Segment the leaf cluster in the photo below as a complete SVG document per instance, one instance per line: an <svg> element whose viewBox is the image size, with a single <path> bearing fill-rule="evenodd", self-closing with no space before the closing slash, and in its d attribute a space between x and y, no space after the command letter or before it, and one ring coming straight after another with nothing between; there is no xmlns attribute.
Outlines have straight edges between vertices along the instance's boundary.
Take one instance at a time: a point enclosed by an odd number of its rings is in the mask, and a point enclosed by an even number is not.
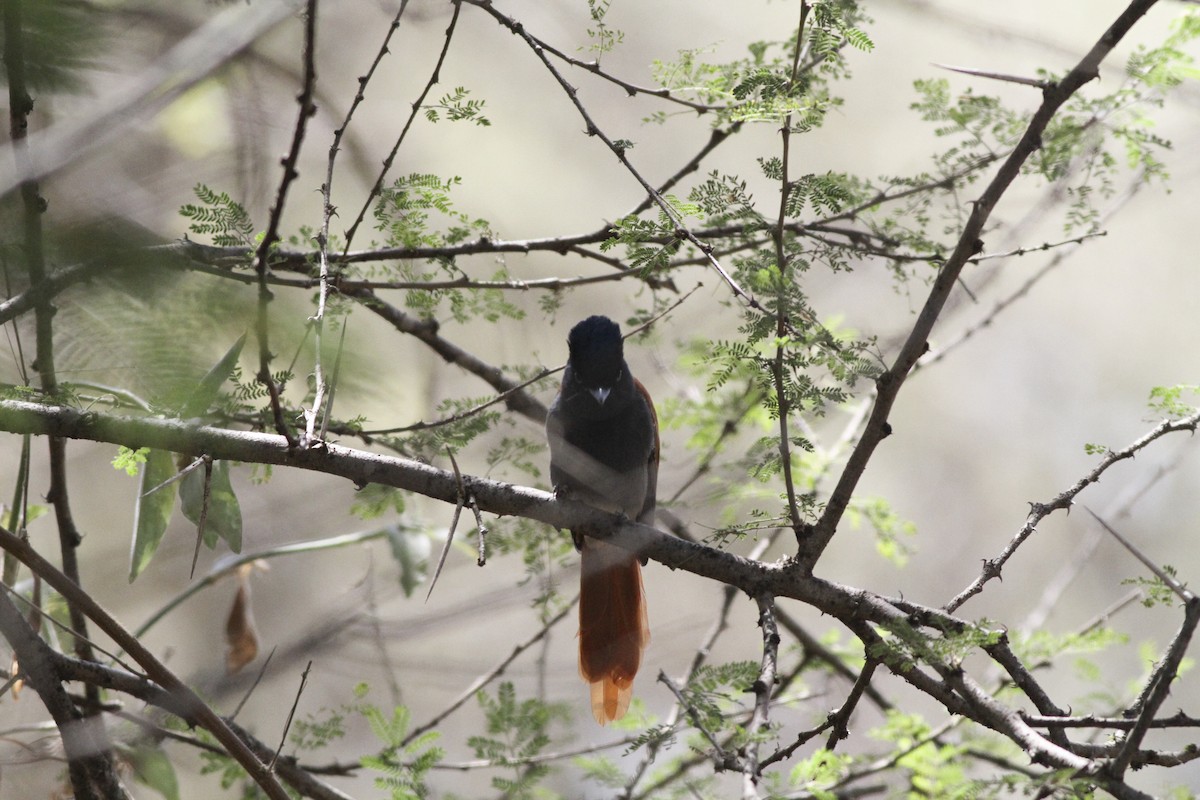
<svg viewBox="0 0 1200 800"><path fill-rule="evenodd" d="M433 796L426 782L427 773L444 758L443 748L433 744L441 737L438 731L429 731L406 743L411 714L405 706L396 706L390 715L375 705L361 700L354 708L367 722L372 732L383 746L378 752L361 757L360 764L367 769L382 774L374 780L376 788L387 792L390 800L423 800ZM365 686L359 689L360 698L365 695Z"/></svg>
<svg viewBox="0 0 1200 800"><path fill-rule="evenodd" d="M470 90L462 86L458 86L452 91L442 96L436 104L425 106L425 118L432 123L440 122L443 113L447 120L452 122L469 121L480 127L489 127L492 123L483 112L487 102L481 99L470 99Z"/></svg>
<svg viewBox="0 0 1200 800"><path fill-rule="evenodd" d="M193 188L200 204L184 204L178 213L184 218L190 220L189 229L192 233L210 236L216 246L243 246L249 249L253 244L255 227L249 214L243 205L235 200L226 192L217 192L201 182Z"/></svg>
<svg viewBox="0 0 1200 800"><path fill-rule="evenodd" d="M452 190L463 182L457 176L447 179L428 173L413 173L396 180L392 185L381 190L373 210L376 229L383 234L385 247L434 250L476 239L493 239L495 234L488 220L472 217L456 208L451 197ZM384 277L418 285L405 292L405 305L424 318L433 318L444 305L455 320L461 323L473 318L480 318L493 323L503 318L522 319L524 312L506 299L500 290L485 288L421 288L418 284L441 280L471 280L451 256L434 255L424 260L402 259L384 270L361 268L356 271L365 277ZM485 277L489 280L502 281L509 279L507 270L502 267Z"/></svg>
<svg viewBox="0 0 1200 800"><path fill-rule="evenodd" d="M779 122L791 116L790 128L796 132L807 132L820 126L829 110L841 104L842 100L831 93L830 84L850 75L846 48L868 51L875 46L863 27L868 20L856 0L835 0L812 4L812 16L804 30L803 57L793 68L797 46L795 33L790 39L753 42L746 57L723 63L710 63L704 59L705 50L694 48L680 50L672 61L655 61L653 70L656 83L676 95L689 97L713 108L715 125L746 122ZM650 118L656 121L666 120L663 113Z"/></svg>
<svg viewBox="0 0 1200 800"><path fill-rule="evenodd" d="M495 697L481 690L478 696L486 721L485 727L486 735L470 736L467 741L477 757L499 764L512 763L513 777L496 776L492 780L492 786L507 797L518 798L533 798L537 796L540 780L551 771L547 764L520 763L543 752L552 742L551 727L555 722L566 722L570 715L563 704L547 703L535 698L519 700L512 682L503 682L497 688Z"/></svg>

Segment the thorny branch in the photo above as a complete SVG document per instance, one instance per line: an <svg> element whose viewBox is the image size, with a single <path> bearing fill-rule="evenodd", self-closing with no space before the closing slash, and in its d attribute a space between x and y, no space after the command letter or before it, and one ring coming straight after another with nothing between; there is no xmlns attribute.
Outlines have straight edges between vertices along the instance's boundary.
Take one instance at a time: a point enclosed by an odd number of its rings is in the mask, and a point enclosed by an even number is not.
<svg viewBox="0 0 1200 800"><path fill-rule="evenodd" d="M448 53L461 12L461 2L454 0L452 16L444 33L443 45L431 74L417 98L411 105L411 111L387 156L383 160L381 168L372 187L368 193L361 208L344 236L344 249L348 249L351 245L358 229L365 218L372 202L378 197L383 188L384 182L401 147L423 106L425 99L434 86L440 81L440 74ZM363 88L373 74L374 66L372 71L359 82ZM384 41L380 54L386 51L388 41ZM399 13L403 13L404 8L408 3L404 1ZM399 14L393 24L392 31L399 19ZM344 254L338 261L345 261Z"/></svg>
<svg viewBox="0 0 1200 800"><path fill-rule="evenodd" d="M921 692L929 694L952 713L961 714L1016 741L1045 766L1085 770L1097 780L1104 780L1094 763L1024 725L1012 709L982 692L976 683L933 652L913 627L927 628L934 638L973 627L944 611L799 574L785 564L767 564L680 539L544 492L463 474L461 484L485 513L519 515L565 529L578 529L678 569L733 585L748 593L799 600L841 621L863 641L869 653L883 645L871 625L883 626L901 638L927 668L905 668L885 660L884 665ZM277 464L325 472L361 483L377 482L418 493L451 504L460 492L460 480L452 472L409 460L353 450L332 444L320 450L291 449L283 438L267 434L231 431L163 419L138 419L11 400L0 400L0 429L149 446L186 454L206 452L215 458ZM24 557L31 550L10 534L3 534L0 543ZM135 659L150 672L142 657L130 650ZM1103 784L1110 789L1118 784L1114 778ZM1185 425L1170 430L1192 430ZM87 613L97 620L94 608Z"/></svg>
<svg viewBox="0 0 1200 800"><path fill-rule="evenodd" d="M1109 451L1096 467L1070 487L1046 503L1032 502L1030 511L1022 527L998 556L985 560L980 576L948 602L944 607L947 612L954 613L968 600L981 592L986 583L1000 576L1004 566L1017 550L1036 530L1041 521L1055 511L1069 509L1078 495L1089 486L1099 481L1100 477L1114 464L1133 457L1140 451L1159 438L1170 433L1183 431L1195 433L1200 422L1200 412L1178 420L1164 420L1148 433L1121 450Z"/></svg>
<svg viewBox="0 0 1200 800"><path fill-rule="evenodd" d="M32 174L32 160L27 140L29 120L34 104L27 81L23 0L6 0L2 8L5 76L8 84L10 128L13 152L19 171ZM72 581L80 583L78 550L83 540L72 513L68 488L66 438L54 436L48 438L50 477L46 500L53 505L63 570ZM31 285L37 287L46 281L46 259L42 217L47 207L37 179L29 176L20 183L22 243L25 263ZM56 396L60 389L54 352L53 319L56 312L51 297L45 296L35 306L35 360L31 366L38 374L42 391L48 396ZM72 783L76 791L86 794L92 781L98 789L117 782L112 763L101 764L87 757L84 773L72 774ZM80 659L91 660L94 656L87 634L87 618L75 602L67 602L72 627L81 633L72 644ZM94 686L86 686L89 701L98 702L100 694ZM87 723L103 740L103 728ZM28 475L25 471L23 492L28 496ZM49 708L50 699L43 694ZM78 779L89 779L81 784Z"/></svg>
<svg viewBox="0 0 1200 800"><path fill-rule="evenodd" d="M656 531L618 521L534 491L466 476L454 480L460 497L465 483L483 511L527 516L554 523L595 525L598 531L612 530L611 539L618 544L688 571L727 582L760 599L778 597L799 599L842 621L866 644L881 644L873 625L884 627L903 638L905 626L921 627L930 635L944 635L951 630L964 630L969 624L951 616L969 597L979 593L1047 513L1069 506L1072 499L1115 461L1125 458L1166 433L1185 430L1196 431L1197 415L1157 428L1122 454L1112 453L1091 474L1047 506L1036 507L1031 514L1042 512L996 561L994 575L987 574L949 603L944 612L834 584L814 577L810 572L845 508L831 508L822 519L821 536L800 551L805 570L791 571L690 543L673 541ZM996 730L1022 745L1040 764L1073 769L1099 777L1117 797L1138 796L1122 783L1126 768L1155 761L1139 748L1148 729L1195 722L1191 717L1155 718L1198 620L1194 601L1188 603L1183 626L1135 707L1139 717L1119 725L1098 719L1092 727L1126 730L1119 749L1071 744L1062 732L1066 727L1084 727L1086 718L1056 716L1052 702L1013 657L1005 641L984 650L1001 665L1040 711L1037 717L1019 714L986 693L957 666L920 647L916 639L909 643L922 659L918 669L900 670L893 664L885 664L910 684L943 703L952 713L959 713ZM170 421L121 418L100 414L81 414L73 409L0 400L0 426L60 437L74 436L121 443L155 441L170 450L198 453L226 452L265 463L279 463L341 475L359 483L379 481L445 500L446 473L401 459L388 459L336 446L323 453L296 454L290 440L281 444L278 437L175 424ZM927 336L958 270L974 259L974 243L965 236L941 272L912 335L889 371L880 379L878 399L863 440L875 437L875 442L856 448L851 464L858 458L857 475L848 464L833 498L847 502L873 448L886 433L887 410L905 377L915 360L922 328ZM436 322L418 320L381 301L372 291L384 288L408 288L406 283L378 284L364 282L341 285L403 332L417 336L450 363L457 363L488 381L505 399L518 398L516 409L534 419L546 413L538 401L521 397L522 385L512 383L499 372L446 341L439 333ZM1061 83L1045 86L1046 100L1029 130L1049 119L1042 113L1049 107L1049 114L1071 94L1073 82L1082 85L1131 23L1154 2L1133 3L1094 50ZM1023 140L1006 162L978 205L965 231L981 230L990 210L1013 177L1008 176L1010 162L1024 160L1038 143ZM599 135L648 192L644 207L663 200L624 159L624 152L600 132L576 98L573 90L547 62L583 115L593 135ZM263 247L255 261L261 292L278 279L268 274L278 263ZM843 708L852 711L857 698L867 691L877 662L869 660ZM26 302L38 307L49 302L54 275L36 282ZM269 231L276 231L291 168L287 164ZM757 746L743 764L748 781L771 761L758 763ZM455 704L410 736L432 727L465 702L478 686L474 686ZM320 280L322 302L335 283L324 258ZM764 675L768 674L767 656L779 642L775 631L773 646L764 624ZM519 654L520 649L479 680L493 680ZM303 135L306 101L302 100L293 153ZM755 704L754 719L764 723L770 706L761 702ZM712 250L691 239L720 270ZM776 615L783 623L783 614L767 602L773 628ZM561 252L582 252L582 244L561 246ZM3 538L4 548L20 549L19 543ZM1109 759L1098 774L1093 759ZM489 4L467 0L497 16ZM277 413L277 426L285 438L290 438ZM539 42L514 23L531 45ZM306 77L306 92L311 90L316 74ZM347 253L338 261L349 264L351 254ZM438 78L436 69L425 93ZM497 243L481 242L475 246L483 248ZM1044 737L1033 728L1047 728ZM315 8L310 4L310 26Z"/></svg>
<svg viewBox="0 0 1200 800"><path fill-rule="evenodd" d="M170 694L179 708L210 732L272 800L287 800L288 796L266 765L229 726L186 685L169 670L136 638L130 634L87 593L43 558L29 544L0 527L0 548L13 554L70 602L75 603L92 622L115 642L145 671L147 676Z"/></svg>
<svg viewBox="0 0 1200 800"><path fill-rule="evenodd" d="M317 0L308 0L305 15L305 32L303 58L303 81L301 93L298 97L299 111L288 152L282 160L283 173L279 182L266 229L255 251L254 269L258 277L258 305L256 321L256 334L259 346L259 366L258 379L268 390L276 431L285 437L291 446L296 443L284 416L281 401L281 389L270 372L271 355L268 332L269 307L272 296L268 281L270 269L270 252L279 239L280 226L289 188L298 176L297 165L308 121L316 112L313 96L316 82L315 59Z"/></svg>
<svg viewBox="0 0 1200 800"><path fill-rule="evenodd" d="M1059 81L1043 91L1043 100L1013 151L1001 164L996 174L973 205L954 251L940 269L913 327L891 366L877 378L877 397L865 429L849 459L820 519L798 548L796 569L811 571L832 538L875 449L889 432L888 417L906 377L926 348L930 334L966 263L980 248L984 227L994 208L1017 177L1023 164L1040 147L1043 133L1061 106L1084 85L1098 76L1099 65L1141 17L1145 15L1157 0L1133 0L1078 64Z"/></svg>
<svg viewBox="0 0 1200 800"><path fill-rule="evenodd" d="M461 0L482 9L502 25L523 39L530 47L566 93L585 123L587 135L599 138L665 215L677 225L675 235L677 239L687 241L705 255L708 263L720 276L736 297L760 313L770 313L755 298L746 292L728 272L713 254L713 247L702 241L684 224L678 213L632 164L627 155L625 147L616 143L596 124L591 115L579 99L576 88L570 84L550 60L544 50L522 24L498 11L489 0Z"/></svg>

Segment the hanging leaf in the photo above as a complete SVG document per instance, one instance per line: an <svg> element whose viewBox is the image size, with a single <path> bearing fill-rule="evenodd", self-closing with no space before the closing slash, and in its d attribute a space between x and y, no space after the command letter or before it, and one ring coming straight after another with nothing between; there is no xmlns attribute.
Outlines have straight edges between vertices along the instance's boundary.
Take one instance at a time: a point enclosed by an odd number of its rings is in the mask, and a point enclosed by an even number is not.
<svg viewBox="0 0 1200 800"><path fill-rule="evenodd" d="M228 674L235 674L257 656L259 642L252 611L250 585L249 577L253 569L253 564L246 564L239 568L237 575L238 579L238 588L226 624L226 666Z"/></svg>
<svg viewBox="0 0 1200 800"><path fill-rule="evenodd" d="M175 464L170 452L151 449L142 467L139 483L139 495L135 513L129 581L133 581L149 563L159 545L167 527L174 504L176 493L176 483L163 484L175 475Z"/></svg>
<svg viewBox="0 0 1200 800"><path fill-rule="evenodd" d="M405 596L411 596L414 589L426 580L428 563L431 549L429 538L424 535L418 535L395 526L388 526L387 535L393 556L400 567L400 583Z"/></svg>
<svg viewBox="0 0 1200 800"><path fill-rule="evenodd" d="M204 544L211 549L215 548L218 539L224 540L233 552L240 552L242 545L242 518L239 503L230 482L228 461L214 461L208 495L208 509L205 521ZM181 508L186 518L198 525L205 500L205 469L194 469L183 477L180 490Z"/></svg>
<svg viewBox="0 0 1200 800"><path fill-rule="evenodd" d="M125 756L132 767L137 780L155 791L168 800L180 800L179 786L174 768L168 757L159 746L140 745L126 752Z"/></svg>
<svg viewBox="0 0 1200 800"><path fill-rule="evenodd" d="M221 387L233 372L247 337L245 332L225 354L209 371L201 380L180 410L181 417L186 419L202 415L209 410L216 398Z"/></svg>

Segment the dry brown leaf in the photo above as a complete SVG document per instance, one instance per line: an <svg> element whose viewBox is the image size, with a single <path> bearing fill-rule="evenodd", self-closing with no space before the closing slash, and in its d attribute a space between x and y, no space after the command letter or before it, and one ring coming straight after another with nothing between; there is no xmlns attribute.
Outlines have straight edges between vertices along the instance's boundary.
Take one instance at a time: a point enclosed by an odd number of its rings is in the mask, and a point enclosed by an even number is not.
<svg viewBox="0 0 1200 800"><path fill-rule="evenodd" d="M251 565L245 565L238 571L238 587L226 625L226 665L228 674L235 674L257 657L259 643L253 617L249 577L251 572Z"/></svg>

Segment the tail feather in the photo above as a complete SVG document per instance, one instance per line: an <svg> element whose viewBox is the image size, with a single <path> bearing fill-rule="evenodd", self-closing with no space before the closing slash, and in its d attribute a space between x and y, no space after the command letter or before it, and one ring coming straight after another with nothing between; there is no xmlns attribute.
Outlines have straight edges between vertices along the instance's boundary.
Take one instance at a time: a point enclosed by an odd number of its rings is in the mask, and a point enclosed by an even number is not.
<svg viewBox="0 0 1200 800"><path fill-rule="evenodd" d="M580 638L579 667L582 678L591 684L592 713L601 725L619 719L626 713L632 694L632 685L640 664L642 653L650 638L639 561L635 555L609 544L592 539L585 539L581 553Z"/></svg>

